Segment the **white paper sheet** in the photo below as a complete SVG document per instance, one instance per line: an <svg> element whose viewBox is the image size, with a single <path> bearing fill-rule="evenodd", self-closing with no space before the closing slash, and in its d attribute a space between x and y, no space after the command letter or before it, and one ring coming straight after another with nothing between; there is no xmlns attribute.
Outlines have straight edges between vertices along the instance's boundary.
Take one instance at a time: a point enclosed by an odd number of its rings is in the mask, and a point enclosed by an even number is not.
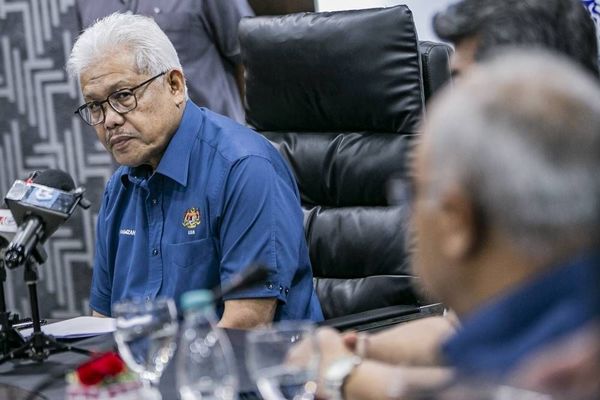
<svg viewBox="0 0 600 400"><path fill-rule="evenodd" d="M77 338L89 337L107 333L115 332L115 320L112 318L108 318L84 316L74 318L42 326L42 331L47 334L53 336L58 339ZM29 337L34 332L32 328L20 330L20 334L25 338Z"/></svg>

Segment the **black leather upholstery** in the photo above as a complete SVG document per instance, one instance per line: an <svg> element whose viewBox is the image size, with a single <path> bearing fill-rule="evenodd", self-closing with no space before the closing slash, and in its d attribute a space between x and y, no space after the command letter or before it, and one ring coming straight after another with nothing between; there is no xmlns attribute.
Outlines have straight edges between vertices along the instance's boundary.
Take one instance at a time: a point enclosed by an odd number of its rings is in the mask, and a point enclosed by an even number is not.
<svg viewBox="0 0 600 400"><path fill-rule="evenodd" d="M447 44L428 41L419 41L419 47L421 56L423 72L424 90L426 103L431 98L434 93L446 83L450 81L450 58L453 52L452 48Z"/></svg>
<svg viewBox="0 0 600 400"><path fill-rule="evenodd" d="M404 248L404 231L408 214L408 206L386 207L386 186L388 178L403 169L409 136L397 134L367 133L296 133L262 132L274 143L278 145L281 152L293 167L299 186L305 211L305 228L317 291L326 318L331 318L391 305L402 304L416 305L416 301L411 286L412 280Z"/></svg>
<svg viewBox="0 0 600 400"><path fill-rule="evenodd" d="M412 14L405 5L392 8L341 12L295 14L278 17L260 17L245 19L240 23L240 37L246 80L247 121L277 146L292 168L297 179L305 212L305 229L318 294L327 319L395 305L407 305L409 310L420 305L412 289L413 281L403 244L408 205L387 206L386 193L388 178L404 171L407 147L423 110L423 89L420 54Z"/></svg>
<svg viewBox="0 0 600 400"><path fill-rule="evenodd" d="M247 121L259 130L296 131L335 131L370 130L382 132L411 132L420 116L423 105L419 54L412 15L406 6L383 9L319 13L294 14L278 17L257 17L242 21L240 27L243 60L246 70Z"/></svg>

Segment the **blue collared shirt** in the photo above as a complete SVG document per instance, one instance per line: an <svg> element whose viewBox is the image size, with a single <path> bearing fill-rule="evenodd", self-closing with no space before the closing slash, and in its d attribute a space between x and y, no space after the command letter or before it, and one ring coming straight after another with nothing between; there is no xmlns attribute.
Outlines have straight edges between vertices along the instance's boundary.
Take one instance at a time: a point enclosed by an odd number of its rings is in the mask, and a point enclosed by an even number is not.
<svg viewBox="0 0 600 400"><path fill-rule="evenodd" d="M541 276L494 301L481 307L473 314L466 318L458 332L443 345L442 351L447 362L466 377L502 378L534 352L570 333L574 332L599 316L595 297L598 289L598 268L600 268L600 256L596 254L580 256L565 264L554 268Z"/></svg>
<svg viewBox="0 0 600 400"><path fill-rule="evenodd" d="M279 301L274 319L323 319L321 309L313 288L312 275L303 228L303 217L295 179L279 153L265 138L245 127L188 101L180 124L154 173L147 167L120 167L107 184L97 222L97 243L90 301L91 308L105 315L111 315L111 305L121 299L139 297L149 300L162 296L178 299L183 292L191 289L215 287L228 280L252 263L260 262L269 268L269 276L265 282L247 290L230 295L225 299L256 298L275 298ZM217 309L221 314L224 307L221 303Z"/></svg>

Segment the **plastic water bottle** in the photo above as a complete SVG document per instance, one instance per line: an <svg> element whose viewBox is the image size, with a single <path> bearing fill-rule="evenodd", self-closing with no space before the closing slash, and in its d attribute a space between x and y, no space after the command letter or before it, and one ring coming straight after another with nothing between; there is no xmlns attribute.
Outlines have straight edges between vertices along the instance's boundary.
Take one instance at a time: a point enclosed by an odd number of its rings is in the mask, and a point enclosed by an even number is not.
<svg viewBox="0 0 600 400"><path fill-rule="evenodd" d="M184 320L177 359L177 382L180 395L182 400L233 400L238 398L238 380L235 359L230 342L224 331L217 327L217 320L214 309L212 292L205 290L195 290L184 293L181 299L181 306L184 312Z"/></svg>

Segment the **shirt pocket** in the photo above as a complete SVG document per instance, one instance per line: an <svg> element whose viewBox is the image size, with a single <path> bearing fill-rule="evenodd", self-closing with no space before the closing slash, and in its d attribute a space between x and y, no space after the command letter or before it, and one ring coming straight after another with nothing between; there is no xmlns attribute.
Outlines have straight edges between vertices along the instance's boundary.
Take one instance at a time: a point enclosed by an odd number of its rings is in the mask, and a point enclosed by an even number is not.
<svg viewBox="0 0 600 400"><path fill-rule="evenodd" d="M212 238L206 238L204 239L191 241L182 243L170 244L166 245L165 249L167 262L180 268L189 268L198 265L207 265L205 266L219 265L219 260L216 259L216 251L214 246L214 242Z"/></svg>

